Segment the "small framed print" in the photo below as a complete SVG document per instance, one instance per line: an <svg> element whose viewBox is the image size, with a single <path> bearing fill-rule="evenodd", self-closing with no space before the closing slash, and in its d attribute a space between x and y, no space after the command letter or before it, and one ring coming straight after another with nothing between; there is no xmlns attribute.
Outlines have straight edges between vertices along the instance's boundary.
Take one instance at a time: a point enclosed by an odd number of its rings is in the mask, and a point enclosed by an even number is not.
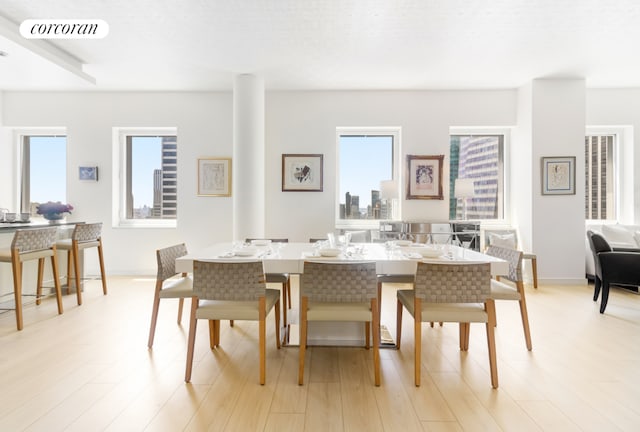
<svg viewBox="0 0 640 432"><path fill-rule="evenodd" d="M282 191L323 191L323 154L282 154Z"/></svg>
<svg viewBox="0 0 640 432"><path fill-rule="evenodd" d="M406 199L433 199L444 200L442 179L443 175L443 163L444 155L427 156L421 155L407 155L407 186Z"/></svg>
<svg viewBox="0 0 640 432"><path fill-rule="evenodd" d="M576 156L568 156L566 157L541 157L542 184L542 195L572 195L576 193L575 188L575 170Z"/></svg>
<svg viewBox="0 0 640 432"><path fill-rule="evenodd" d="M84 181L98 181L98 167L96 166L79 166L79 180Z"/></svg>
<svg viewBox="0 0 640 432"><path fill-rule="evenodd" d="M232 170L231 158L198 158L198 185L197 196L214 196L227 197L231 196L231 168Z"/></svg>

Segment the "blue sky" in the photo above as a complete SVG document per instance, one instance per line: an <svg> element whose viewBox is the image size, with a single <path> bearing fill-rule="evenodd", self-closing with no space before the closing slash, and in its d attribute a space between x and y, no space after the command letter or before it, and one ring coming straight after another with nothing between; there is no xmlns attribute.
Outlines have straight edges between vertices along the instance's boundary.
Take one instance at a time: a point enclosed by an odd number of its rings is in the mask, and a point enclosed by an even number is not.
<svg viewBox="0 0 640 432"><path fill-rule="evenodd" d="M371 204L371 190L380 190L380 181L392 180L393 146L393 140L391 136L340 136L340 202L345 203L345 192L360 196L359 204L360 208L365 208Z"/></svg>

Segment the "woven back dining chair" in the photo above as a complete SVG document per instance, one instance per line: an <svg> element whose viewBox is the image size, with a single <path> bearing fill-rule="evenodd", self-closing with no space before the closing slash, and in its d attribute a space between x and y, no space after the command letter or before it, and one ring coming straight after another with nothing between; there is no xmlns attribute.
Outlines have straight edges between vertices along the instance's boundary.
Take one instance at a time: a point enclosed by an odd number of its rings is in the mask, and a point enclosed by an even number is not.
<svg viewBox="0 0 640 432"><path fill-rule="evenodd" d="M63 306L58 271L56 242L57 232L57 227L48 227L33 229L20 229L15 232L10 248L0 250L0 262L11 263L13 275L16 318L17 330L23 330L23 310L22 306L23 286L23 263L32 260L38 260L36 296L36 304L40 304L41 300L45 258L50 257L52 269L54 288L57 302L58 314L63 314Z"/></svg>
<svg viewBox="0 0 640 432"><path fill-rule="evenodd" d="M183 243L160 249L156 251L157 267L157 274L155 286L153 307L148 342L148 347L152 349L159 310L160 300L170 298L179 299L177 323L180 325L182 315L184 299L193 297L192 278L186 273L181 273L180 277L175 277L180 273L176 271L175 265L177 258L187 255L187 246Z"/></svg>
<svg viewBox="0 0 640 432"><path fill-rule="evenodd" d="M308 261L304 263L304 268L300 283L301 296L300 313L300 338L298 383L302 386L304 379L304 369L307 341L307 330L309 321L358 321L365 322L365 344L369 349L371 329L373 332L374 381L376 386L380 386L379 331L376 268L375 262L316 262Z"/></svg>
<svg viewBox="0 0 640 432"><path fill-rule="evenodd" d="M101 233L103 223L82 223L76 224L72 233L71 238L59 240L56 244L58 250L67 250L67 287L71 287L71 281L75 280L75 285L78 305L82 305L82 295L80 271L80 251L90 248L97 248L103 292L105 296L107 293L107 286L103 254L103 247ZM72 269L74 277L72 279Z"/></svg>
<svg viewBox="0 0 640 432"><path fill-rule="evenodd" d="M492 256L503 259L509 263L509 274L502 276L497 279L491 280L491 290L490 297L496 300L506 300L517 301L519 304L526 346L530 352L532 349L532 345L525 293L522 271L522 266L523 252L512 249L495 246L491 246L487 249L486 254ZM511 282L513 285L502 282L501 279L505 279Z"/></svg>
<svg viewBox="0 0 640 432"><path fill-rule="evenodd" d="M275 308L275 325L276 347L280 348L280 291L266 288L262 262L257 260L239 261L224 261L212 262L195 260L193 266L193 295L191 311L185 381L190 383L192 371L197 320L202 319L208 320L210 324L210 346L213 350L220 345L220 320L240 320L259 321L259 338L260 384L265 384L266 376L266 319L269 312Z"/></svg>
<svg viewBox="0 0 640 432"><path fill-rule="evenodd" d="M397 348L401 347L402 313L405 307L414 319L414 377L416 387L421 385L421 328L423 322L458 322L460 326L460 350L468 351L470 323L485 323L488 346L492 388L498 388L498 381L494 330L495 324L495 303L490 297L490 263L439 263L419 262L417 267L414 290L397 290Z"/></svg>

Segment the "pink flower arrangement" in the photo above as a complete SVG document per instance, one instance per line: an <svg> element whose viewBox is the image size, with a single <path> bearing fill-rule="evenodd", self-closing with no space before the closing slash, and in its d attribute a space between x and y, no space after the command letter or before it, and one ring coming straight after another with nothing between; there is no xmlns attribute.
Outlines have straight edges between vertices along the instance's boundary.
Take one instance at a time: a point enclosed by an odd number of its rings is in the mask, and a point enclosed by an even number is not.
<svg viewBox="0 0 640 432"><path fill-rule="evenodd" d="M56 214L69 213L74 209L72 205L68 204L63 204L59 201L55 202L50 201L45 203L39 204L37 207L37 214L44 215Z"/></svg>

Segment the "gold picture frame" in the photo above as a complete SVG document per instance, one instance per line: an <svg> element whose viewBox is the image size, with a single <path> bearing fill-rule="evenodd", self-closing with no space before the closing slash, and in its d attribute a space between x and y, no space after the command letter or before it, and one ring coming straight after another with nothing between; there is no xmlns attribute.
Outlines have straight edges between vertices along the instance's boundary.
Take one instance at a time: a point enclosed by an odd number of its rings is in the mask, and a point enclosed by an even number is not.
<svg viewBox="0 0 640 432"><path fill-rule="evenodd" d="M206 157L202 158L198 158L197 196L204 196L230 197L232 189L231 178L232 162L232 158L225 158Z"/></svg>
<svg viewBox="0 0 640 432"><path fill-rule="evenodd" d="M406 200L416 199L429 200L444 200L443 189L443 163L444 155L407 155L407 178Z"/></svg>
<svg viewBox="0 0 640 432"><path fill-rule="evenodd" d="M319 192L323 191L323 154L282 154L282 192L292 191Z"/></svg>

